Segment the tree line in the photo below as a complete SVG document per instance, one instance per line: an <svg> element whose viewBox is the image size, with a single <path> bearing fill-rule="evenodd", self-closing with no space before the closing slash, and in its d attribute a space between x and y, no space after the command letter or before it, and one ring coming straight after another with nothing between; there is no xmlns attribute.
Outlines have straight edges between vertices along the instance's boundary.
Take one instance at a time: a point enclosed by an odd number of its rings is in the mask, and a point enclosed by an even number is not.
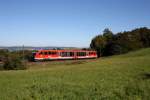
<svg viewBox="0 0 150 100"><path fill-rule="evenodd" d="M142 28L137 28L130 31L126 31L122 32L114 33L109 29L108 28L104 29L103 34L100 34L96 36L91 40L90 47L91 48L97 51L98 57L103 56L108 56L121 54L126 53L130 51L137 50L141 48L145 48L150 47L150 29L149 29L146 27L140 27Z"/></svg>

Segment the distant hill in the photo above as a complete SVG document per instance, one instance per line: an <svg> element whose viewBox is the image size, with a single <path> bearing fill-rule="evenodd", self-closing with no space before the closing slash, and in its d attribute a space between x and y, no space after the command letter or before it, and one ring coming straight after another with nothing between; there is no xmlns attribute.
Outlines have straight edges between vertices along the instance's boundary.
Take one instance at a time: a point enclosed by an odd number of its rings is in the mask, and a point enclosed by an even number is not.
<svg viewBox="0 0 150 100"><path fill-rule="evenodd" d="M46 47L42 46L44 47L40 46L42 47L38 46L40 47L28 46L23 46L25 47L21 46L0 46L0 49L9 49L7 50L11 51L24 50L22 49L27 50L34 50L47 49L65 49L72 48L70 49L75 48L77 47L64 47L50 46L44 46Z"/></svg>

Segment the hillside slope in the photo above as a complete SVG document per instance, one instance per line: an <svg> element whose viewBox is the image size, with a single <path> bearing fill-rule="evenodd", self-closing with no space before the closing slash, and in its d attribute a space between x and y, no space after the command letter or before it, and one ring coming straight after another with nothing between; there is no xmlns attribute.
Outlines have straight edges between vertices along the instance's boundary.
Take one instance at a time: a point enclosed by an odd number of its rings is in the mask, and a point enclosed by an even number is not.
<svg viewBox="0 0 150 100"><path fill-rule="evenodd" d="M20 100L25 99L23 100L36 99L42 100L49 99L56 100L60 99L75 100L93 100L97 99L108 100L138 100L149 100L150 98L150 68L150 48L145 49L141 49L141 50L122 55L114 56L110 57L106 57L94 60L69 61L57 62L46 62L31 64L29 70L13 71L0 71L0 99L5 100L16 100L16 99Z"/></svg>

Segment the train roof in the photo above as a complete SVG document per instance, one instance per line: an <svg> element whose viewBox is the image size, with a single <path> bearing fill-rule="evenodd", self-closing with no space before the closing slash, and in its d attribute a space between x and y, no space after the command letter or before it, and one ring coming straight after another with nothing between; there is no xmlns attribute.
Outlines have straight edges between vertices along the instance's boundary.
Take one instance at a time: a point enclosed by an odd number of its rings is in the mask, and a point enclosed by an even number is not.
<svg viewBox="0 0 150 100"><path fill-rule="evenodd" d="M90 51L95 52L95 50L88 50L76 49L62 49L58 50L50 49L44 49L42 50L37 50L40 51Z"/></svg>

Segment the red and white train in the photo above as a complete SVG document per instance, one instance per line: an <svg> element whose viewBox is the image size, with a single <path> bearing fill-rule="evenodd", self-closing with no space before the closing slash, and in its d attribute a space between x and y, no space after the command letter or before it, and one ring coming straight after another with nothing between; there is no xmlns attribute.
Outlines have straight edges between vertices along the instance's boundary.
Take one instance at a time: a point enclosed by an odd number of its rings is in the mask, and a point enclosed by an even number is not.
<svg viewBox="0 0 150 100"><path fill-rule="evenodd" d="M38 50L34 55L34 59L35 61L42 60L52 60L67 59L77 59L92 58L97 58L97 54L96 51L86 50Z"/></svg>

